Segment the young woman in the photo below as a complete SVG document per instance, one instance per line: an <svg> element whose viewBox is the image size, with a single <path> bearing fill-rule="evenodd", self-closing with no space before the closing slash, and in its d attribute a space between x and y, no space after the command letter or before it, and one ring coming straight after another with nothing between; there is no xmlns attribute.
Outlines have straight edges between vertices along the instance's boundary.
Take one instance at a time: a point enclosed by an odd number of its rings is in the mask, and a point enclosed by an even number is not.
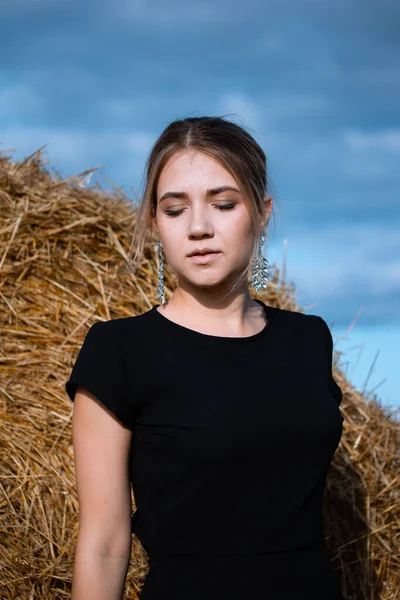
<svg viewBox="0 0 400 600"><path fill-rule="evenodd" d="M332 335L323 318L273 307L249 296L248 277L251 268L256 292L266 286L266 261L260 251L273 206L267 191L266 154L247 131L223 118L201 117L174 121L164 130L152 149L146 168L146 183L129 258L134 269L140 262L147 235L154 229L158 238L160 303L141 315L93 323L86 336L65 389L74 402L73 440L80 519L73 580L73 600L118 600L123 596L134 531L148 554L150 567L141 594L142 600L339 600L343 597L325 545L321 511L327 471L342 434L341 390L332 377ZM163 266L166 260L177 275L177 287L169 301L163 303ZM137 509L131 521L131 483Z"/></svg>

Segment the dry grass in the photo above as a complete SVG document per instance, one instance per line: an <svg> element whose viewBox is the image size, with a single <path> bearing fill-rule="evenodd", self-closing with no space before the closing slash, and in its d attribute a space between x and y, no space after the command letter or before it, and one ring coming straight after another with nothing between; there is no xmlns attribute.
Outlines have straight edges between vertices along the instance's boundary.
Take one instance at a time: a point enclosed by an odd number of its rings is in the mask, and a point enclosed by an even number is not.
<svg viewBox="0 0 400 600"><path fill-rule="evenodd" d="M20 163L13 163L9 157L0 158L0 366L1 415L2 435L0 441L0 504L1 508L0 559L1 596L4 600L69 598L73 559L78 527L78 507L75 487L71 432L72 404L66 395L64 386L86 331L94 321L136 315L150 309L156 302L157 263L153 245L149 245L140 268L135 275L118 275L118 269L124 265L135 215L130 202L117 190L110 192L84 186L81 175L64 182L47 171L40 151ZM367 399L350 385L336 365L334 375L343 391L344 433L330 470L324 505L324 518L328 547L332 553L347 598L393 600L400 597L400 499L398 442L399 422L374 399ZM126 598L137 598L147 571L147 558L135 535L126 587ZM260 297L268 304L293 310L302 310L296 305L294 287L283 283L276 266L268 290ZM174 288L175 280L167 266L165 277L167 299Z"/></svg>

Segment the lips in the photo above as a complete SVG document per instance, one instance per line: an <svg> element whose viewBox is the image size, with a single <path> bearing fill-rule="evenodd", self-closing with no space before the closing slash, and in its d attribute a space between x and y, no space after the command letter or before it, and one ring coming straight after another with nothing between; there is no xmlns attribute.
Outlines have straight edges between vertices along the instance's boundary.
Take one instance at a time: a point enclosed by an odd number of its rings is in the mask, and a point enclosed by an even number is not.
<svg viewBox="0 0 400 600"><path fill-rule="evenodd" d="M210 252L206 253L200 254L199 253L192 255L191 254L188 258L193 262L198 263L208 263L214 261L219 257L221 253L219 252Z"/></svg>
<svg viewBox="0 0 400 600"><path fill-rule="evenodd" d="M218 253L219 251L214 250L210 248L204 247L205 248L200 248L196 250L196 249L188 255L189 257L194 256L209 254L214 253Z"/></svg>

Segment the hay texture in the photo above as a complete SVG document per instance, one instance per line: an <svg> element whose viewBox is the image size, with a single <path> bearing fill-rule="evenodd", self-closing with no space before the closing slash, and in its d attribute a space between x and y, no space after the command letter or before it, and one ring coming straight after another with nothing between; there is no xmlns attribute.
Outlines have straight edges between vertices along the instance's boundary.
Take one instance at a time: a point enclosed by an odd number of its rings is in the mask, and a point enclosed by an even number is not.
<svg viewBox="0 0 400 600"><path fill-rule="evenodd" d="M21 162L13 162L11 156L0 154L0 403L1 419L0 458L0 564L1 596L2 600L61 599L70 598L73 559L78 529L78 507L75 485L71 430L72 404L66 394L64 386L86 333L92 322L140 314L157 303L157 259L153 243L148 245L142 264L135 274L117 274L125 263L135 219L134 204L117 189L106 191L85 185L85 173L65 181L48 170L41 150ZM400 508L398 420L374 398L366 398L347 381L339 365L341 355L335 350L333 375L343 390L344 433L329 473L323 512L327 543L346 598L392 600L400 598ZM138 539L133 535L132 555L126 583L125 598L138 599L148 567L147 557ZM269 305L299 311L293 285L286 285L275 266L268 288L260 297ZM166 300L174 290L175 280L167 265L165 273Z"/></svg>

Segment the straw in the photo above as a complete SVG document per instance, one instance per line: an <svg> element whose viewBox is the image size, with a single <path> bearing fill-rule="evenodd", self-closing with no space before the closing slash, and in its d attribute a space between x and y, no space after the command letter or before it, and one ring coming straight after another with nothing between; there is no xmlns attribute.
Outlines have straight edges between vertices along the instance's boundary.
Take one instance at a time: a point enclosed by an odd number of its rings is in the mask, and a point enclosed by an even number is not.
<svg viewBox="0 0 400 600"><path fill-rule="evenodd" d="M72 403L66 395L64 386L88 328L95 322L141 314L157 303L157 262L152 243L147 249L142 263L135 274L117 275L128 252L135 216L134 203L119 190L107 191L85 184L90 170L64 181L47 169L40 149L21 162L13 162L10 156L0 154L0 378L2 434L0 440L0 557L1 597L5 600L40 598L48 600L70 597L73 560L78 530L78 506L75 483L71 433ZM323 510L326 540L346 598L393 600L400 597L400 535L399 424L393 412L381 406L376 396L368 397L352 386L340 366L341 352L334 351L334 377L343 391L344 433L329 471ZM273 271L267 290L258 297L271 306L304 312L296 303L294 286L285 282L276 266L270 266ZM125 597L137 599L149 566L147 556L138 539L133 535L132 553L126 584ZM165 293L167 300L177 285L174 275L166 264L165 275Z"/></svg>

